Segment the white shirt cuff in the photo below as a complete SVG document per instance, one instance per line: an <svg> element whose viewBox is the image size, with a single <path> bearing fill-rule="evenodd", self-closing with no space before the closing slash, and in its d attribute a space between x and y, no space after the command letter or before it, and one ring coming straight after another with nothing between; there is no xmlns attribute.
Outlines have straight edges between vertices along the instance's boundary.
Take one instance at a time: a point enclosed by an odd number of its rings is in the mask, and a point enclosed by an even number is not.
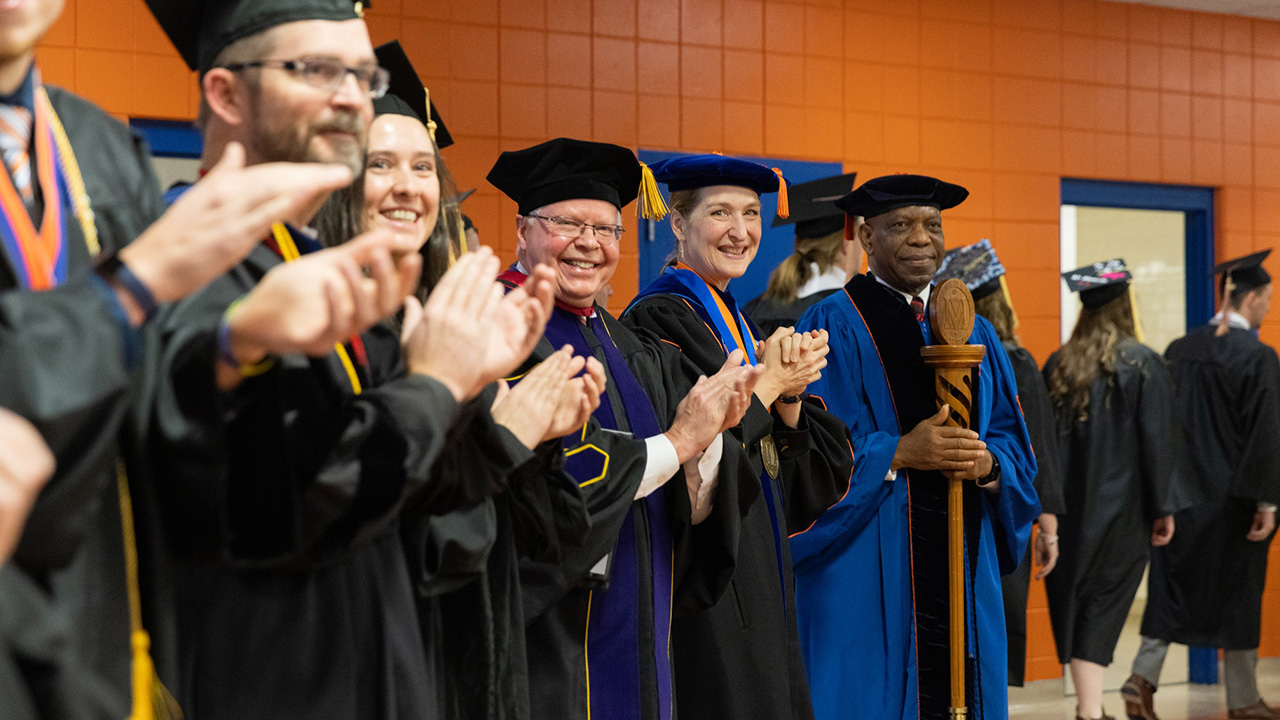
<svg viewBox="0 0 1280 720"><path fill-rule="evenodd" d="M690 495L692 524L697 524L705 520L711 513L713 506L712 500L718 484L719 463L723 454L723 435L718 435L714 441L701 453L699 458L692 459L684 465L687 487Z"/></svg>
<svg viewBox="0 0 1280 720"><path fill-rule="evenodd" d="M887 473L885 477L884 482L892 482L896 481L897 475L897 471L891 468Z"/></svg>
<svg viewBox="0 0 1280 720"><path fill-rule="evenodd" d="M646 449L646 462L643 478L635 497L637 500L646 497L655 491L668 481L680 468L678 456L673 444L665 435L660 434L645 439Z"/></svg>

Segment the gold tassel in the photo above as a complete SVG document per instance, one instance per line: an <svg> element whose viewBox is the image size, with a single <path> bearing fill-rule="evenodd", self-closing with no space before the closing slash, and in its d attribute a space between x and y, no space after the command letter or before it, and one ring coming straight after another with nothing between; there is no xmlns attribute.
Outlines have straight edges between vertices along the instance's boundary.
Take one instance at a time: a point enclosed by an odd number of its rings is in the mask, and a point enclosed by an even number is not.
<svg viewBox="0 0 1280 720"><path fill-rule="evenodd" d="M1215 331L1215 337L1220 337L1226 335L1230 329L1230 325L1227 315L1230 297L1235 291L1236 287L1231 275L1232 270L1228 269L1224 276L1223 296L1221 303L1220 318L1218 326Z"/></svg>
<svg viewBox="0 0 1280 720"><path fill-rule="evenodd" d="M1019 319L1011 299L1011 295L1006 280L1006 276L1002 274L998 278L1001 292L1005 302L1009 309L1012 319L1013 330L1016 331L1020 324Z"/></svg>
<svg viewBox="0 0 1280 720"><path fill-rule="evenodd" d="M425 105L426 113L426 126L432 143L435 144L436 138L437 123L432 119L431 112L431 105L428 88L424 86Z"/></svg>
<svg viewBox="0 0 1280 720"><path fill-rule="evenodd" d="M455 216L455 226L458 240L459 250L459 256L467 255L468 249L465 226L460 209Z"/></svg>
<svg viewBox="0 0 1280 720"><path fill-rule="evenodd" d="M779 184L778 190L777 211L777 215L781 218L785 219L789 217L789 202L787 185L782 172L779 168L775 167L771 170L777 175Z"/></svg>
<svg viewBox="0 0 1280 720"><path fill-rule="evenodd" d="M123 463L117 462L117 488L123 535L128 605L130 618L132 655L131 659L132 699L132 711L127 720L169 720L182 718L182 713L175 700L159 680L150 653L150 637L143 627L136 538L131 497L127 476Z"/></svg>
<svg viewBox="0 0 1280 720"><path fill-rule="evenodd" d="M1145 343L1144 333L1140 323L1138 306L1135 293L1131 283L1128 289L1128 294L1130 302L1135 335L1136 340L1141 343Z"/></svg>
<svg viewBox="0 0 1280 720"><path fill-rule="evenodd" d="M646 163L640 162L642 176L639 194L641 216L648 220L660 220L668 214L668 208L658 187L657 182L652 171Z"/></svg>

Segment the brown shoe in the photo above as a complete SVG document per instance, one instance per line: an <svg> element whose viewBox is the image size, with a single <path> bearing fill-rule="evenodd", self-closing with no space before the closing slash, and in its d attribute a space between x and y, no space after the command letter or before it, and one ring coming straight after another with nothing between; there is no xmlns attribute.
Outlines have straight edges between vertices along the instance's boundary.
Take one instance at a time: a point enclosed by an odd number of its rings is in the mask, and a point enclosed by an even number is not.
<svg viewBox="0 0 1280 720"><path fill-rule="evenodd" d="M1156 687L1143 677L1133 673L1126 681L1120 690L1121 695L1125 702L1126 713L1131 720L1158 720L1153 708L1153 696L1156 691Z"/></svg>
<svg viewBox="0 0 1280 720"><path fill-rule="evenodd" d="M1277 720L1280 716L1280 711L1267 705L1261 698L1256 703L1244 707L1229 710L1228 715L1231 720Z"/></svg>

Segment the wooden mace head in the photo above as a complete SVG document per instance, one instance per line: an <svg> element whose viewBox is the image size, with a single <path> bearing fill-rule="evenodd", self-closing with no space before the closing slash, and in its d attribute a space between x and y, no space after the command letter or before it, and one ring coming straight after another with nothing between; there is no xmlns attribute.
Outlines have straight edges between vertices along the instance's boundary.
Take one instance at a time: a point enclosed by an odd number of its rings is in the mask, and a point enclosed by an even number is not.
<svg viewBox="0 0 1280 720"><path fill-rule="evenodd" d="M931 293L928 314L931 328L936 341L945 345L963 345L967 344L975 326L975 305L971 294L964 282L956 278L951 278L938 285Z"/></svg>

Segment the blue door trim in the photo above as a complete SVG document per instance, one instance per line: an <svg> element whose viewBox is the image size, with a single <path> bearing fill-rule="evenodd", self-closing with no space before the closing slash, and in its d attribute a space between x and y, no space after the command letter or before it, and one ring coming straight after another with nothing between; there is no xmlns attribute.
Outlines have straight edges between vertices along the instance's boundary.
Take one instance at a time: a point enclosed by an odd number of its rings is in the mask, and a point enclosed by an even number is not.
<svg viewBox="0 0 1280 720"><path fill-rule="evenodd" d="M203 144L201 134L192 122L131 118L129 122L130 129L147 141L152 156L187 158L201 158Z"/></svg>
<svg viewBox="0 0 1280 720"><path fill-rule="evenodd" d="M1209 187L1069 178L1061 180L1061 204L1070 205L1180 211L1185 213L1186 323L1188 328L1198 327L1208 322L1215 312L1213 280L1211 274L1214 262L1214 189Z"/></svg>

